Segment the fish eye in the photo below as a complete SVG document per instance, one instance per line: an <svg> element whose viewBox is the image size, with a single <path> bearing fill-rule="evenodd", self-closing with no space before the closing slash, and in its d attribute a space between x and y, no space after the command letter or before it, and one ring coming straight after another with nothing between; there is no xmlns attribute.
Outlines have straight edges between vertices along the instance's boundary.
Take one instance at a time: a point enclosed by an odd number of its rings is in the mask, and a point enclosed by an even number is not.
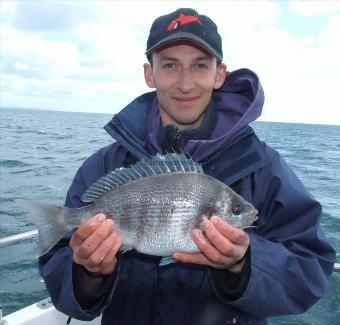
<svg viewBox="0 0 340 325"><path fill-rule="evenodd" d="M242 214L243 210L241 207L237 206L235 207L233 207L232 210L233 215L238 215Z"/></svg>

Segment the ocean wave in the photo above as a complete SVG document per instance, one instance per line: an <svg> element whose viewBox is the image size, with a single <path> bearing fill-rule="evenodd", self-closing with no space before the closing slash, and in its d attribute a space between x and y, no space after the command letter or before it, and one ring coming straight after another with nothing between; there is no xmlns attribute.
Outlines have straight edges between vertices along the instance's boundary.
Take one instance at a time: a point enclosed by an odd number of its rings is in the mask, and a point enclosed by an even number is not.
<svg viewBox="0 0 340 325"><path fill-rule="evenodd" d="M76 159L76 161L85 161L88 157L83 156L83 157Z"/></svg>
<svg viewBox="0 0 340 325"><path fill-rule="evenodd" d="M56 140L71 139L75 137L71 135L58 135L57 137L56 135Z"/></svg>
<svg viewBox="0 0 340 325"><path fill-rule="evenodd" d="M10 197L2 197L4 196L0 197L0 203L14 202L15 199Z"/></svg>
<svg viewBox="0 0 340 325"><path fill-rule="evenodd" d="M45 135L49 134L48 132L41 130L33 130L21 128L17 128L16 133L21 134L32 134Z"/></svg>
<svg viewBox="0 0 340 325"><path fill-rule="evenodd" d="M47 157L42 157L38 159L45 161L43 160L55 160L56 158L57 157L45 156Z"/></svg>
<svg viewBox="0 0 340 325"><path fill-rule="evenodd" d="M9 272L18 272L18 270L23 269L27 271L27 270L31 269L35 269L37 264L36 260L31 258L26 258L28 259L23 259L17 262L14 262L6 265L6 271ZM30 241L36 241L36 238L31 238ZM19 243L22 244L22 242Z"/></svg>
<svg viewBox="0 0 340 325"><path fill-rule="evenodd" d="M0 160L0 167L5 167L9 168L18 167L25 167L33 165L19 160Z"/></svg>
<svg viewBox="0 0 340 325"><path fill-rule="evenodd" d="M7 216L14 217L19 217L26 216L27 214L27 213L21 210L16 210L12 208L10 210L1 208L0 210L0 214L3 219Z"/></svg>
<svg viewBox="0 0 340 325"><path fill-rule="evenodd" d="M24 169L26 170L14 171L10 172L10 174L21 174L30 173L36 171L33 169Z"/></svg>

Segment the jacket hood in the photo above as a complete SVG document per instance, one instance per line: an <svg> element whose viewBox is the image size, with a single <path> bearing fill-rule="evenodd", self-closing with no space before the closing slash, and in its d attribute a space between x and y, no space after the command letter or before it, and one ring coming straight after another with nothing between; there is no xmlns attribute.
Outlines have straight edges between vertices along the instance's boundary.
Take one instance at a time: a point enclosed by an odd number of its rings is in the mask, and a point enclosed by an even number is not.
<svg viewBox="0 0 340 325"><path fill-rule="evenodd" d="M256 74L250 70L246 69L239 69L228 74L224 83L221 88L213 91L212 103L217 115L217 119L215 127L209 140L189 140L183 148L183 152L188 152L193 159L197 161L202 161L213 154L227 144L232 137L245 126L254 121L261 115L264 99L263 89ZM157 136L160 125L160 117L156 92L154 91L143 95L137 98L120 112L114 116L111 122L104 127L112 136L129 150L140 158L150 157L157 152L163 152L157 142Z"/></svg>

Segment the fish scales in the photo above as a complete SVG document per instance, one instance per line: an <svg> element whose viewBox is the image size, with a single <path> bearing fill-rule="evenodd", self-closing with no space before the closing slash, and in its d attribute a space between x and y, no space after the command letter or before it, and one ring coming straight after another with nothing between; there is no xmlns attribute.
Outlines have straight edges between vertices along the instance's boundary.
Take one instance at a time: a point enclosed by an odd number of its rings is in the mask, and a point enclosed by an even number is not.
<svg viewBox="0 0 340 325"><path fill-rule="evenodd" d="M99 208L102 200L104 206L111 211L120 211L112 216L115 219L117 230L126 238L124 246L129 247L133 247L143 253L153 251L155 255L169 254L174 252L174 248L180 247L182 249L189 247L192 242L190 230L196 226L202 216L200 213L204 208L208 209L211 202L218 193L216 187L212 187L208 182L202 180L206 175L191 173L179 173L163 174L138 180L125 185L115 191L115 193L109 193L96 202ZM192 250L197 250L196 245L192 245ZM146 190L149 186L152 190Z"/></svg>
<svg viewBox="0 0 340 325"><path fill-rule="evenodd" d="M202 222L205 217L210 218L213 214L218 215L232 225L241 228L250 226L257 218L257 210L248 202L223 183L203 173L201 166L182 155L176 154L168 154L164 156L157 155L149 161L142 161L131 167L117 169L102 177L96 182L82 195L81 200L89 205L78 209L66 208L37 203L26 200L18 200L22 207L29 213L39 232L39 243L40 255L47 253L55 244L71 230L76 228L93 216L99 213L103 213L108 217L114 219L114 228L121 233L123 240L122 250L135 249L139 252L152 255L165 256L171 255L176 252L197 252L198 248L191 237L191 229L202 227Z"/></svg>

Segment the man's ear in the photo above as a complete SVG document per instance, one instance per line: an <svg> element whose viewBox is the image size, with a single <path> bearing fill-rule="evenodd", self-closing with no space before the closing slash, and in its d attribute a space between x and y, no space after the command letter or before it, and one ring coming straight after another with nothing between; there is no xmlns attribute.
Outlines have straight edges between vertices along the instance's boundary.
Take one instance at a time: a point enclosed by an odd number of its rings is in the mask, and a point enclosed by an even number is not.
<svg viewBox="0 0 340 325"><path fill-rule="evenodd" d="M223 84L225 80L227 73L227 68L226 64L222 63L217 66L217 71L215 79L214 89L219 89Z"/></svg>
<svg viewBox="0 0 340 325"><path fill-rule="evenodd" d="M148 87L153 88L155 88L155 84L152 73L152 68L150 64L146 63L143 65L144 69L144 75L145 81Z"/></svg>

